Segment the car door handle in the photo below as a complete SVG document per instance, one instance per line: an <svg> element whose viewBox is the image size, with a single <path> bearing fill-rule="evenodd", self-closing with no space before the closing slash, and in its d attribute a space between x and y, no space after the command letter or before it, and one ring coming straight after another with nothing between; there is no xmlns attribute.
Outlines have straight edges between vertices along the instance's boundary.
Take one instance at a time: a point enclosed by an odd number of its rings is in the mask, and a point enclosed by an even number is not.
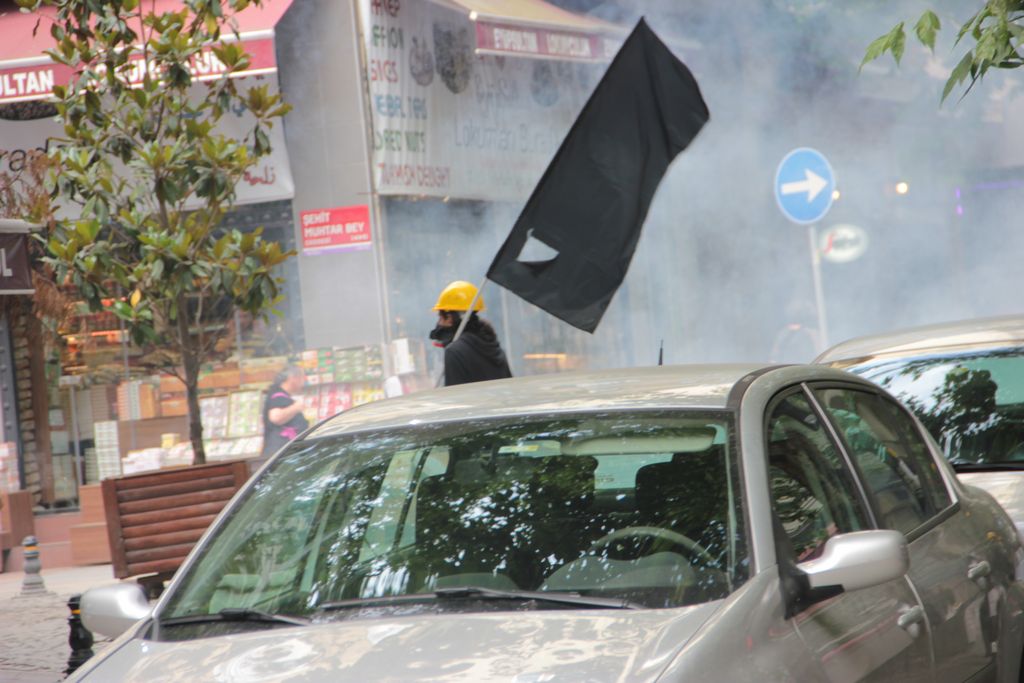
<svg viewBox="0 0 1024 683"><path fill-rule="evenodd" d="M925 612L922 606L918 605L913 607L906 608L902 610L897 620L897 625L906 631L913 637L917 637L920 631L919 624L924 620Z"/></svg>
<svg viewBox="0 0 1024 683"><path fill-rule="evenodd" d="M969 579L976 582L987 577L991 574L991 566L988 561L982 560L970 566L967 575Z"/></svg>

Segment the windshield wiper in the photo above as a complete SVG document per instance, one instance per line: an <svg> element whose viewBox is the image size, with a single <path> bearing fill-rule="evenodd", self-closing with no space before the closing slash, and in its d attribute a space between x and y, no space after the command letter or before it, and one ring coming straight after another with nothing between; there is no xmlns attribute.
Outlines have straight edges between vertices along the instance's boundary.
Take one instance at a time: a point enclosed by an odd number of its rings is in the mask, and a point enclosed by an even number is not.
<svg viewBox="0 0 1024 683"><path fill-rule="evenodd" d="M402 604L457 600L504 600L528 602L528 601L569 605L600 609L643 609L642 605L624 600L584 596L577 593L538 591L498 590L472 586L461 586L437 589L430 593L349 599L325 603L318 608L322 610L332 610L393 604Z"/></svg>
<svg viewBox="0 0 1024 683"><path fill-rule="evenodd" d="M160 627L167 626L192 624L236 622L281 624L306 626L311 622L307 619L275 614L248 608L225 608L216 613L208 614L198 614L186 615L157 620Z"/></svg>
<svg viewBox="0 0 1024 683"><path fill-rule="evenodd" d="M619 599L593 597L567 592L504 590L499 590L470 586L436 589L433 594L442 599L456 599L513 600L532 601L574 605L596 608L625 609L643 609L642 605Z"/></svg>
<svg viewBox="0 0 1024 683"><path fill-rule="evenodd" d="M1024 470L1024 461L982 462L959 461L955 460L950 463L956 472L995 471L1019 471Z"/></svg>

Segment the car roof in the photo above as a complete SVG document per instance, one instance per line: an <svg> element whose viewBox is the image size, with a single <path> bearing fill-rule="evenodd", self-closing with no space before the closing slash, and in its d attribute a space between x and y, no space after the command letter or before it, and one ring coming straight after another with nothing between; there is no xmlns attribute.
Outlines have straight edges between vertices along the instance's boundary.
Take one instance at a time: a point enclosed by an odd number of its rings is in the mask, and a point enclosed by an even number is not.
<svg viewBox="0 0 1024 683"><path fill-rule="evenodd" d="M846 365L875 358L891 356L895 357L924 355L944 351L966 350L1024 345L1024 316L1003 316L967 320L916 327L852 339L831 347L815 359L814 363Z"/></svg>
<svg viewBox="0 0 1024 683"><path fill-rule="evenodd" d="M306 439L369 429L465 419L607 410L667 408L685 408L724 409L732 389L739 380L766 366L751 364L665 366L586 372L569 372L476 383L416 393L397 398L373 402L342 413L321 423L307 434Z"/></svg>

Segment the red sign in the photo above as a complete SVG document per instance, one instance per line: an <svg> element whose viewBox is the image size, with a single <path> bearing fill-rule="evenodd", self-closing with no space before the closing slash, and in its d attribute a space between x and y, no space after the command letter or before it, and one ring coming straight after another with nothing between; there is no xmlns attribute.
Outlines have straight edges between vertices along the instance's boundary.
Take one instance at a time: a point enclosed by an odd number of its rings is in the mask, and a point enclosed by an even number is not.
<svg viewBox="0 0 1024 683"><path fill-rule="evenodd" d="M607 61L614 56L617 46L612 42L597 34L524 27L517 25L493 23L480 20L476 21L477 52L492 54L513 54L528 56L552 58L564 60Z"/></svg>
<svg viewBox="0 0 1024 683"><path fill-rule="evenodd" d="M371 244L370 214L368 205L352 206L304 211L300 212L303 252L315 251L358 249L370 248Z"/></svg>
<svg viewBox="0 0 1024 683"><path fill-rule="evenodd" d="M0 68L0 103L45 99L51 96L54 85L67 85L75 73L73 69L63 65L54 63L45 58L40 58L37 64L10 68ZM231 73L230 77L237 77L273 73L276 69L273 38L242 40L242 46L250 56L250 64L246 69ZM200 81L219 78L226 74L227 68L214 54L211 48L207 47L193 58L191 68L193 78ZM126 78L131 85L142 84L146 72L146 66L141 55L132 56Z"/></svg>

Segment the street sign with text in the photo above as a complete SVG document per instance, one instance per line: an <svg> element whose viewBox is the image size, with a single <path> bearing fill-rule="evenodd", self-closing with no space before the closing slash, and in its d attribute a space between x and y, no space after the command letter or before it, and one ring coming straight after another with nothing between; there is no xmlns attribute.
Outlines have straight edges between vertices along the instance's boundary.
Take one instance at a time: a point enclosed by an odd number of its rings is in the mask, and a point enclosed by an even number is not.
<svg viewBox="0 0 1024 683"><path fill-rule="evenodd" d="M369 249L372 245L370 222L370 213L368 204L352 206L300 211L303 252L307 254L320 252L359 249Z"/></svg>

